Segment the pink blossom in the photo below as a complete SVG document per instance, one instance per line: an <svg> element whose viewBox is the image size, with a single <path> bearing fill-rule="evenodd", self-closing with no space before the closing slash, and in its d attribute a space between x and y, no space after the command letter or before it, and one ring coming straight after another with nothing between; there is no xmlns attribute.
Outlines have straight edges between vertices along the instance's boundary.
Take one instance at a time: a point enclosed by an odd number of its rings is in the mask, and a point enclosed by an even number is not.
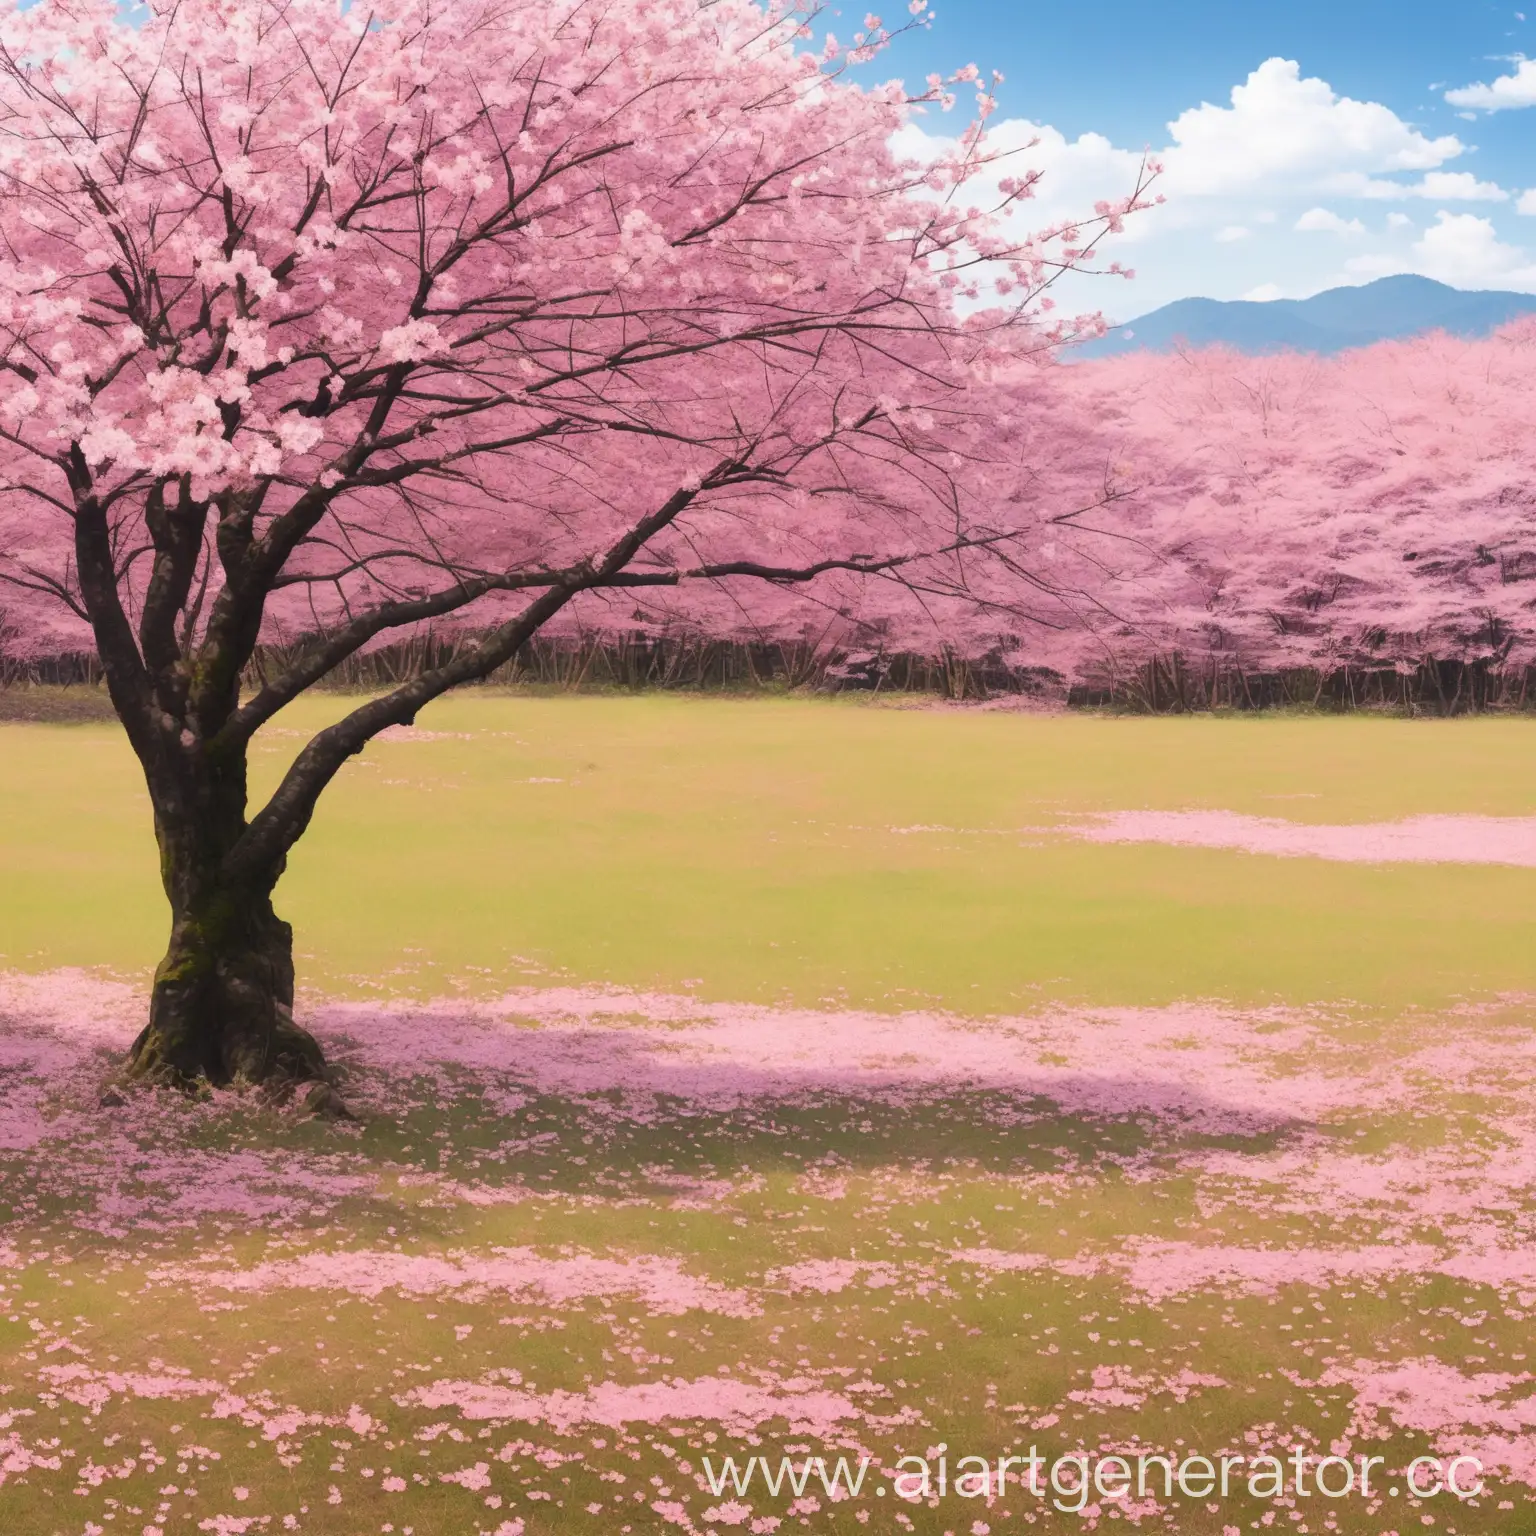
<svg viewBox="0 0 1536 1536"><path fill-rule="evenodd" d="M443 1381L407 1392L401 1401L432 1409L456 1406L466 1419L547 1423L562 1433L587 1423L616 1429L633 1422L657 1423L699 1418L723 1425L729 1432L744 1433L780 1418L787 1420L793 1432L823 1437L832 1434L840 1422L858 1420L862 1413L847 1395L825 1390L809 1379L789 1378L762 1384L724 1376L635 1383L601 1382L580 1393L558 1391L542 1394L495 1384Z"/></svg>
<svg viewBox="0 0 1536 1536"><path fill-rule="evenodd" d="M1093 843L1154 842L1182 846L1241 849L1253 853L1364 862L1441 862L1504 864L1536 868L1536 817L1489 817L1469 815L1419 815L1395 822L1342 825L1308 824L1223 811L1127 812L1102 813L1067 831Z"/></svg>
<svg viewBox="0 0 1536 1536"><path fill-rule="evenodd" d="M455 1472L439 1475L439 1482L454 1483L470 1491L478 1491L489 1487L491 1483L489 1464L480 1461L472 1466Z"/></svg>
<svg viewBox="0 0 1536 1536"><path fill-rule="evenodd" d="M585 1256L549 1259L527 1249L494 1249L486 1256L468 1254L444 1257L366 1250L307 1253L295 1259L272 1261L242 1270L203 1269L186 1266L158 1270L152 1278L156 1283L199 1286L258 1293L285 1287L337 1289L372 1298L390 1287L411 1295L453 1291L474 1295L493 1291L540 1295L557 1304L590 1295L635 1294L658 1313L679 1313L696 1309L732 1316L754 1316L755 1304L740 1292L686 1275L677 1261L648 1256L619 1260Z"/></svg>
<svg viewBox="0 0 1536 1536"><path fill-rule="evenodd" d="M705 1510L701 1518L706 1521L731 1526L743 1525L751 1518L751 1507L738 1500L730 1500Z"/></svg>

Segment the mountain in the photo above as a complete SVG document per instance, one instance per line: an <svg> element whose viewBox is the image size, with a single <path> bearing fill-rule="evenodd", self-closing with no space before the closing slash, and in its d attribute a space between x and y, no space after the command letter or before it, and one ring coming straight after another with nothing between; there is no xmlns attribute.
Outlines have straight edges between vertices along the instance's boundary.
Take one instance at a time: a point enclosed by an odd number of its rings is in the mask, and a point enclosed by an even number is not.
<svg viewBox="0 0 1536 1536"><path fill-rule="evenodd" d="M1463 291L1423 277L1402 275L1385 277L1361 286L1333 288L1305 300L1227 301L1194 298L1178 300L1115 329L1102 338L1070 350L1071 357L1089 358L1113 356L1136 350L1166 351L1180 341L1195 346L1221 344L1249 354L1287 350L1331 353L1385 339L1400 338L1437 330L1468 337L1483 336L1511 319L1536 313L1536 295L1496 291Z"/></svg>

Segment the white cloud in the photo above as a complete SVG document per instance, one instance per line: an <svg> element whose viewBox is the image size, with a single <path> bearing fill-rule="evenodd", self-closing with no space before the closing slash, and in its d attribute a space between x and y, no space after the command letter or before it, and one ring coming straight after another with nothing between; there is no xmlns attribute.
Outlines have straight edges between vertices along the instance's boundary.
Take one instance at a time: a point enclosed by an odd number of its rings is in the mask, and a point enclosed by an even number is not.
<svg viewBox="0 0 1536 1536"><path fill-rule="evenodd" d="M1536 60L1519 58L1514 73L1498 77L1488 83L1476 83L1446 92L1444 99L1453 106L1478 109L1487 112L1536 106Z"/></svg>
<svg viewBox="0 0 1536 1536"><path fill-rule="evenodd" d="M1464 288L1505 288L1536 292L1536 264L1524 250L1500 241L1491 219L1476 215L1438 210L1435 223L1412 245L1409 256L1361 255L1345 263L1350 272L1373 278L1399 272L1413 272Z"/></svg>
<svg viewBox="0 0 1536 1536"><path fill-rule="evenodd" d="M1166 145L1151 152L1167 168L1155 187L1168 202L1127 219L1125 231L1100 245L1102 264L1117 259L1137 269L1134 283L1070 275L1057 284L1055 296L1064 309L1101 310L1120 321L1181 297L1203 294L1220 300L1245 295L1293 297L1390 271L1414 270L1472 285L1513 286L1530 259L1513 246L1501 244L1487 219L1443 228L1456 206L1515 207L1514 195L1492 181L1447 166L1468 148L1454 135L1435 136L1419 131L1385 104L1342 97L1324 80L1304 76L1297 62L1271 57L1230 90L1230 105L1199 104L1169 122ZM1144 156L1092 131L1070 140L1052 126L1013 118L988 125L991 148L1014 153L992 173L998 177L1041 172L1035 197L1020 204L1010 226L1020 234L1085 216L1098 200L1122 198L1135 187ZM916 119L898 135L896 149L926 159L955 149L936 114ZM1336 241L1317 238L1320 232L1348 238L1367 249L1367 227L1375 229L1383 254L1360 256L1361 266L1345 269ZM1419 237L1420 222L1394 210L1381 224L1382 202L1424 206L1440 210L1434 230ZM1536 203L1535 188L1519 205L1524 210Z"/></svg>
<svg viewBox="0 0 1536 1536"><path fill-rule="evenodd" d="M1453 214L1443 210L1436 213L1436 223L1427 230L1413 248L1422 258L1426 275L1439 276L1442 281L1475 286L1483 282L1506 282L1523 287L1536 287L1536 265L1523 250L1499 241L1492 220L1472 214Z"/></svg>
<svg viewBox="0 0 1536 1536"><path fill-rule="evenodd" d="M1242 294L1241 298L1246 301L1253 302L1271 302L1285 296L1279 285L1269 282L1260 285Z"/></svg>
<svg viewBox="0 0 1536 1536"><path fill-rule="evenodd" d="M1168 125L1173 144L1165 155L1168 194L1212 196L1250 191L1257 184L1319 185L1332 174L1433 170L1465 150L1455 135L1428 139L1383 104L1338 96L1324 80L1302 77L1297 62L1271 57L1232 90L1230 108L1206 103L1186 111Z"/></svg>
<svg viewBox="0 0 1536 1536"><path fill-rule="evenodd" d="M1526 190L1521 194L1516 205L1517 212L1523 215L1536 215L1536 188Z"/></svg>
<svg viewBox="0 0 1536 1536"><path fill-rule="evenodd" d="M1420 182L1410 188L1410 194L1431 200L1496 201L1508 201L1510 194L1495 182L1479 181L1472 172L1458 172L1432 171L1424 175Z"/></svg>
<svg viewBox="0 0 1536 1536"><path fill-rule="evenodd" d="M1342 235L1364 234L1365 226L1357 219L1346 220L1334 211L1319 206L1311 208L1302 214L1295 224L1295 229L1304 232L1330 232Z"/></svg>
<svg viewBox="0 0 1536 1536"><path fill-rule="evenodd" d="M1435 201L1508 201L1510 194L1495 182L1481 181L1471 172L1430 171L1416 182L1404 183L1349 173L1334 179L1334 190L1342 194L1377 200L1393 200L1405 198L1419 198Z"/></svg>

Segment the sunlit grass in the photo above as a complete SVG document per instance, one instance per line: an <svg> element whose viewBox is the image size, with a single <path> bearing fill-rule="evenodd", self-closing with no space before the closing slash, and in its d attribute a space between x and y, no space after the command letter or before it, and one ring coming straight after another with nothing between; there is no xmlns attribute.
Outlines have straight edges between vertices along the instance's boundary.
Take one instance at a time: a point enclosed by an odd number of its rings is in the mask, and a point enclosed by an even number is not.
<svg viewBox="0 0 1536 1536"><path fill-rule="evenodd" d="M854 1087L727 1112L676 1101L638 1117L536 1091L508 1111L469 1070L418 1080L393 1112L337 1129L244 1103L165 1114L138 1142L75 1085L69 1146L0 1153L0 1463L18 1445L40 1460L0 1481L0 1536L104 1536L213 1531L218 1536L474 1536L523 1523L523 1536L912 1531L927 1536L1084 1527L1036 1497L905 1506L880 1495L791 1511L789 1498L751 1497L757 1527L708 1516L699 1457L862 1448L884 1462L946 1442L957 1454L1137 1445L1213 1452L1303 1441L1319 1452L1350 1431L1354 1391L1326 1373L1362 1362L1442 1361L1465 1376L1526 1371L1531 1308L1516 1289L1450 1278L1434 1264L1257 1289L1203 1284L1158 1299L1130 1285L1126 1263L1165 1244L1244 1253L1458 1251L1474 1228L1516 1256L1530 1236L1527 1003L1456 1013L1460 1000L1536 991L1536 871L1453 865L1366 866L1148 846L1097 847L1039 832L1076 811L1217 808L1321 822L1381 820L1428 812L1536 813L1525 721L1062 719L823 701L490 697L448 701L418 721L427 739L380 742L345 774L292 863L280 904L295 923L309 996L493 994L510 985L615 983L724 1000L901 1009L935 1001L960 1014L1191 999L1306 1008L1312 1036L1273 1038L1283 1074L1383 1072L1395 1092L1318 1116L1215 1131L1177 1113L1089 1114L985 1089L891 1098ZM143 977L164 936L146 808L126 746L109 726L0 726L0 970L97 966ZM352 1251L453 1265L504 1253L656 1263L750 1301L741 1314L589 1292L562 1303L487 1287L223 1290L194 1276ZM698 1417L610 1426L479 1420L410 1395L445 1380L579 1399L601 1385L722 1379L877 1389L825 1440L769 1418L750 1432ZM1141 1526L1199 1536L1269 1527L1375 1536L1386 1530L1510 1531L1531 1509L1519 1484L1473 1505L1176 1501ZM1350 1186L1298 1193L1238 1176L1354 1156L1461 1179L1503 1148L1515 1165L1464 1209L1404 1198L1358 1209ZM169 1198L208 1177L202 1156L257 1158L223 1207L181 1216ZM1113 1363L1144 1382L1139 1402L1093 1397L1093 1370ZM793 1288L792 1265L858 1264L840 1289ZM258 752L257 779L268 786L301 738L274 734ZM181 1372L214 1388L173 1397L135 1395L130 1377L161 1383ZM1379 1448L1400 1464L1436 1438L1398 1425ZM1029 1256L1034 1267L991 1271L955 1256L980 1249ZM671 1042L637 1005L605 1027ZM1435 1080L1436 1053L1480 1063L1467 1081ZM70 1398L70 1381L109 1385L98 1411ZM296 712L308 730L343 703L322 698ZM1174 1390L1181 1370L1223 1383Z"/></svg>
<svg viewBox="0 0 1536 1536"><path fill-rule="evenodd" d="M1536 811L1535 730L1526 720L1415 722L1368 719L1106 719L892 708L842 701L475 696L434 705L418 723L445 739L376 743L341 776L292 860L278 902L297 928L302 983L329 992L487 990L549 976L696 991L703 997L898 1006L933 1000L967 1011L1009 1010L1051 999L1142 1004L1200 995L1244 1003L1344 1000L1392 1008L1536 988L1532 870L1447 865L1358 865L1146 846L1104 847L1039 838L1028 831L1082 810L1216 808L1309 821L1375 821L1434 811L1521 815ZM141 973L156 961L167 927L143 790L126 745L111 726L0 726L0 963L29 969L98 964ZM314 727L345 704L333 696L298 705L257 749L255 779L264 790Z"/></svg>

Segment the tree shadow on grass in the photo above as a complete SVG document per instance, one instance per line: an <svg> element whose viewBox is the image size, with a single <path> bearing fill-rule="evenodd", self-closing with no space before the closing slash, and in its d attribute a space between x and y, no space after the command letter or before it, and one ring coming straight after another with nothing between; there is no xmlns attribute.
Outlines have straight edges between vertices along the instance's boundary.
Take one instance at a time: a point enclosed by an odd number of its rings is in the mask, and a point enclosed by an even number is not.
<svg viewBox="0 0 1536 1536"><path fill-rule="evenodd" d="M5 1160L0 1226L82 1218L87 1230L181 1229L201 1222L357 1220L364 1227L400 1202L411 1178L425 1185L424 1203L482 1192L486 1206L544 1194L612 1202L638 1197L677 1203L737 1198L754 1179L789 1180L812 1198L844 1178L913 1174L921 1177L1113 1180L1174 1173L1190 1152L1215 1147L1261 1159L1323 1128L1272 1062L1253 1062L1224 1078L1182 1050L1070 1067L1059 1054L1034 1060L1018 1038L949 1026L964 1057L951 1070L929 1034L925 1054L874 1053L827 1063L815 1054L760 1063L711 1050L682 1028L462 1028L450 1016L437 1039L423 1030L414 1058L397 1032L400 1020L380 1013L380 1036L332 1027L325 1036L362 1123L333 1128L263 1104L256 1095L219 1094L200 1104L146 1091L119 1108L101 1109L92 1095L99 1073L94 1040L72 1051L48 1030L27 1038L36 1049L5 1083L1 1119L26 1133Z"/></svg>
<svg viewBox="0 0 1536 1536"><path fill-rule="evenodd" d="M410 1163L426 1150L434 1171L492 1185L515 1180L552 1193L610 1193L617 1182L632 1192L652 1174L726 1180L780 1172L828 1181L872 1172L965 1170L973 1176L1093 1175L1175 1161L1193 1150L1215 1148L1262 1158L1317 1130L1315 1121L1232 1106L1185 1086L1165 1110L1074 1106L1058 1079L1048 1093L1030 1087L905 1089L898 1098L868 1091L813 1089L785 1098L781 1083L756 1085L734 1074L739 1103L708 1108L680 1095L654 1094L639 1108L621 1089L582 1095L531 1093L513 1109L503 1108L506 1090L488 1092L480 1076L454 1073L446 1086L441 1078L417 1078L418 1101L398 1116L367 1117L356 1145L384 1163ZM1114 1100L1135 1085L1095 1077L1089 1100Z"/></svg>

